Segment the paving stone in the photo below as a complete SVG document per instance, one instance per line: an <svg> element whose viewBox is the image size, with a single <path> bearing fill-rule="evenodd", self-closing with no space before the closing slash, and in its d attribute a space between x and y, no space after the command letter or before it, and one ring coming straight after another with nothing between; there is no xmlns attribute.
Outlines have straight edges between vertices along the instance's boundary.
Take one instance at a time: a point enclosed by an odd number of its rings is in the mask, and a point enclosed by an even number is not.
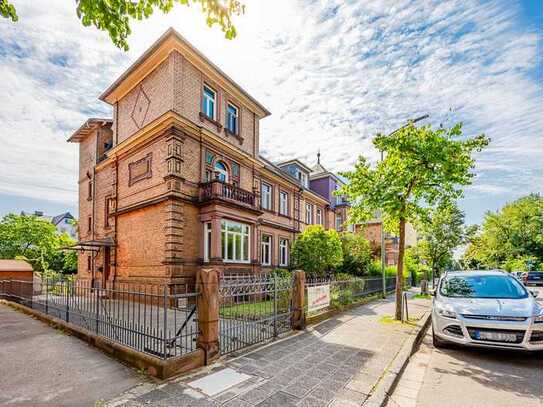
<svg viewBox="0 0 543 407"><path fill-rule="evenodd" d="M232 399L238 395L238 393L233 391L225 391L214 397L212 398L216 401L221 404L226 402Z"/></svg>
<svg viewBox="0 0 543 407"><path fill-rule="evenodd" d="M317 386L315 389L310 392L308 396L311 397L319 399L324 401L329 402L333 399L334 399L336 392L327 388L323 386Z"/></svg>
<svg viewBox="0 0 543 407"><path fill-rule="evenodd" d="M168 383L168 384L164 386L159 388L160 390L169 394L170 395L177 395L183 393L186 389L186 387L179 383Z"/></svg>
<svg viewBox="0 0 543 407"><path fill-rule="evenodd" d="M283 391L296 397L301 398L305 396L311 391L313 387L309 387L295 383L285 388Z"/></svg>
<svg viewBox="0 0 543 407"><path fill-rule="evenodd" d="M360 393L359 392L348 389L342 389L336 394L335 398L336 400L340 400L347 401L360 405L366 400L367 396L366 394Z"/></svg>
<svg viewBox="0 0 543 407"><path fill-rule="evenodd" d="M136 400L130 400L120 405L119 407L141 407L145 405Z"/></svg>
<svg viewBox="0 0 543 407"><path fill-rule="evenodd" d="M254 405L259 403L269 397L268 393L260 389L253 389L248 392L240 395L239 398Z"/></svg>
<svg viewBox="0 0 543 407"><path fill-rule="evenodd" d="M166 393L166 392L159 389L156 389L137 397L136 400L144 404L149 404L155 402L157 402L163 399L170 397L170 394Z"/></svg>
<svg viewBox="0 0 543 407"><path fill-rule="evenodd" d="M316 398L310 397L305 397L297 403L297 407L325 407L330 403Z"/></svg>
<svg viewBox="0 0 543 407"><path fill-rule="evenodd" d="M300 399L289 394L282 392L276 392L271 396L257 405L259 407L292 407L296 406L296 405L299 400Z"/></svg>
<svg viewBox="0 0 543 407"><path fill-rule="evenodd" d="M316 377L311 376L307 375L304 375L295 380L293 384L297 384L303 386L312 388L320 384L321 384L322 380Z"/></svg>
<svg viewBox="0 0 543 407"><path fill-rule="evenodd" d="M238 398L235 398L226 403L221 406L224 407L250 407L254 405L242 399Z"/></svg>

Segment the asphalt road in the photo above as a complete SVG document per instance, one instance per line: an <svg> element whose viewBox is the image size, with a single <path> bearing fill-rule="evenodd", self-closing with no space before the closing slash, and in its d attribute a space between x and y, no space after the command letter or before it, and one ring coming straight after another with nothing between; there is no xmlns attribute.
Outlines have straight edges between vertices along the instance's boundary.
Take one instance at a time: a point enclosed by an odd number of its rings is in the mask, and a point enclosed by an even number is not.
<svg viewBox="0 0 543 407"><path fill-rule="evenodd" d="M432 345L431 329L430 328L419 350L410 361L388 403L388 407L414 407L467 407L471 406L484 407L501 407L520 406L524 407L543 406L543 353L529 353L500 350L493 350L465 348L435 349ZM543 301L543 288L528 287L539 292L538 300Z"/></svg>

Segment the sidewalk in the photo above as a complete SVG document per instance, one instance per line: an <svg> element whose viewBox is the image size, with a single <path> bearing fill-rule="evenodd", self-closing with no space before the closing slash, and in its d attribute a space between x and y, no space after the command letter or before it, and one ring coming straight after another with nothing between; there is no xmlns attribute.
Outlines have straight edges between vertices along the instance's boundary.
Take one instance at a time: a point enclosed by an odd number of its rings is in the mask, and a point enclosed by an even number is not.
<svg viewBox="0 0 543 407"><path fill-rule="evenodd" d="M174 379L162 384L144 384L106 403L108 407L175 406L316 406L360 406L365 402L408 339L413 337L419 329L415 323L405 324L381 320L385 316L392 316L394 312L394 300L392 296L384 300L380 300L353 309L323 322L301 333L283 339L234 359L225 359L192 375ZM410 318L419 319L429 311L430 300L412 298L416 291L412 291L408 302Z"/></svg>

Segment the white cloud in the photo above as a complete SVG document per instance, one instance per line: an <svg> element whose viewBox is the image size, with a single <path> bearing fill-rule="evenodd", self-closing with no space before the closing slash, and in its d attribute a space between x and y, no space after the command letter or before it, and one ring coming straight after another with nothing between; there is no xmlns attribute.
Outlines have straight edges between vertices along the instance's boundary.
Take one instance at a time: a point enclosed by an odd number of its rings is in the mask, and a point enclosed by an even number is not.
<svg viewBox="0 0 543 407"><path fill-rule="evenodd" d="M134 24L128 56L115 49L106 35L93 28L83 28L75 15L73 3L57 0L45 9L19 3L20 22L15 25L2 20L0 26L0 85L0 93L7 96L0 105L0 120L3 124L0 155L0 191L75 202L77 160L75 147L64 142L71 131L79 126L87 116L108 114L110 108L97 101L96 96L171 25L178 30L274 113L262 122L261 150L270 158L276 160L297 156L312 164L319 148L325 165L334 170L349 169L360 152L376 160L377 155L370 144L374 133L391 131L408 119L424 113L430 113L432 123L462 120L468 133L484 132L492 138L492 145L480 155L476 183L467 193L484 196L541 190L543 166L543 146L540 135L543 124L543 88L529 74L540 65L541 33L522 27L516 6L505 0L484 1L466 0L434 1L430 0L362 1L324 0L320 1L282 0L270 2L247 0L247 14L237 20L238 39L226 41L218 28L208 29L199 10L178 6L167 16L157 14L147 21Z"/></svg>

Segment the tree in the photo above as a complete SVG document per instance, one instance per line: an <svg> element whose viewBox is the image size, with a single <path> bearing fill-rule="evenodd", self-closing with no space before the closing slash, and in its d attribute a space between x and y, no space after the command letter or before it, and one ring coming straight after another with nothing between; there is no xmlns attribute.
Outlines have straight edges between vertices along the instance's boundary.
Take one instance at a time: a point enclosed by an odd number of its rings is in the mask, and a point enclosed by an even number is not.
<svg viewBox="0 0 543 407"><path fill-rule="evenodd" d="M372 252L369 241L361 234L356 234L348 232L340 234L343 256L343 262L338 271L349 274L361 276L367 274L372 262Z"/></svg>
<svg viewBox="0 0 543 407"><path fill-rule="evenodd" d="M421 234L422 240L419 244L422 256L426 260L432 271L432 277L439 275L441 270L452 261L453 250L459 246L465 241L464 218L464 213L459 209L455 203L451 203L445 202L429 210L423 218L419 230Z"/></svg>
<svg viewBox="0 0 543 407"><path fill-rule="evenodd" d="M537 194L532 194L507 204L497 212L487 212L480 232L473 236L464 256L464 262L482 268L504 268L513 271L522 271L511 269L518 268L524 270L535 267L537 263L543 263L543 197Z"/></svg>
<svg viewBox="0 0 543 407"><path fill-rule="evenodd" d="M405 237L405 222L414 222L424 212L425 208L446 200L454 200L462 195L462 186L470 184L474 175L470 172L474 164L472 153L485 147L489 141L483 134L472 138L462 138L462 125L458 124L449 129L441 127L434 131L429 125L418 128L411 123L391 135L376 135L373 142L376 148L386 154L385 158L373 169L362 155L359 159L354 170L341 174L349 181L338 193L347 196L352 204L350 211L350 222L357 223L369 220L375 211L381 209L385 216L386 223L394 225L395 232L399 232L399 251L397 271L396 300L395 319L401 320Z"/></svg>
<svg viewBox="0 0 543 407"><path fill-rule="evenodd" d="M73 272L73 254L67 257L60 249L61 247L68 246L75 242L67 234L59 235L54 225L48 221L35 216L8 214L0 222L0 258L8 259L23 258L29 261L37 271L42 271L49 268Z"/></svg>
<svg viewBox="0 0 543 407"><path fill-rule="evenodd" d="M302 269L311 276L323 276L326 272L334 269L342 264L343 256L341 242L339 235L335 230L326 230L320 225L310 225L295 240L292 247L292 259L294 267Z"/></svg>
<svg viewBox="0 0 543 407"><path fill-rule="evenodd" d="M155 10L159 10L166 14L170 12L176 3L183 5L200 4L202 11L206 16L206 23L210 27L217 23L224 33L226 38L231 39L236 36L236 30L231 18L235 15L242 15L245 11L245 7L239 0L76 0L76 13L84 26L94 25L98 29L108 32L113 43L118 47L126 51L128 47L127 39L131 32L130 25L131 19L141 20L150 17ZM6 0L0 0L0 14L4 17L10 19L14 22L18 21L15 7Z"/></svg>

